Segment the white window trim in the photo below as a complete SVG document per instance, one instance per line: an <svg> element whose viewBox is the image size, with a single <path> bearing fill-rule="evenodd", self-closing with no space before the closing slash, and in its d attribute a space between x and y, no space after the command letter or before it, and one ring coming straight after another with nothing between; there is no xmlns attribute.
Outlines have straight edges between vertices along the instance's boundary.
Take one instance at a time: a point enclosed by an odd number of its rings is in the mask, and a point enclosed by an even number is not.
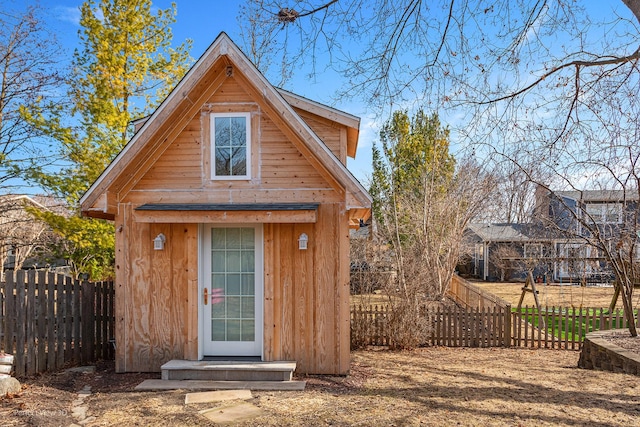
<svg viewBox="0 0 640 427"><path fill-rule="evenodd" d="M593 208L597 206L599 211L598 213L599 219L594 219L594 223L599 224L618 224L622 223L623 210L623 206L621 203L611 202L598 202L594 203L587 203L585 207L585 212L590 215L594 215ZM617 219L616 221L609 221L607 217L608 217L608 213L613 211L611 207L615 208ZM589 212L589 207L593 211Z"/></svg>
<svg viewBox="0 0 640 427"><path fill-rule="evenodd" d="M234 112L230 113L210 113L210 145L211 157L211 180L251 180L251 156L252 141L251 130L251 113L247 112ZM245 117L246 129L246 175L216 175L215 167L216 163L215 130L215 118L220 117Z"/></svg>

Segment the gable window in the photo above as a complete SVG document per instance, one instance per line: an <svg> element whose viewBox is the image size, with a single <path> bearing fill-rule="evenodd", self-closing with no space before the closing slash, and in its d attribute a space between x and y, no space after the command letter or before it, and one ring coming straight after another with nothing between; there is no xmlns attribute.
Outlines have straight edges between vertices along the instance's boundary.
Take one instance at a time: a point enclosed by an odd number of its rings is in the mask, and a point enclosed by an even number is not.
<svg viewBox="0 0 640 427"><path fill-rule="evenodd" d="M251 163L250 165L251 153L250 113L216 113L211 115L211 127L212 179L250 179Z"/></svg>

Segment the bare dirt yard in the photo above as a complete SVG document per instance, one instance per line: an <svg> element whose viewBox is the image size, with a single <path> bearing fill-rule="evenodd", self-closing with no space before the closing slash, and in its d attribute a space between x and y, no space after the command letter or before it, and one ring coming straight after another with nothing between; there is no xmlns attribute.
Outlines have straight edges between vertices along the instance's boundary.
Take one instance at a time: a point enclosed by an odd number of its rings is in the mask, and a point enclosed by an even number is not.
<svg viewBox="0 0 640 427"><path fill-rule="evenodd" d="M604 308L610 306L614 292L613 287L589 286L584 287L573 284L557 284L536 284L541 306L585 307ZM524 283L477 282L473 282L473 284L509 302L515 307L518 303L521 296ZM523 305L527 305L532 306L536 304L532 293L526 293ZM619 297L616 307L622 309L622 301ZM640 299L636 298L635 304L640 303Z"/></svg>
<svg viewBox="0 0 640 427"><path fill-rule="evenodd" d="M602 426L625 426L640 425L640 381L635 376L577 369L578 352L551 350L438 348L401 352L379 351L361 351L352 353L352 372L346 377L306 377L307 389L303 392L253 392L252 403L265 411L263 416L236 425L251 426L416 426L420 425L507 426L595 425ZM184 405L185 391L157 392L137 392L132 389L144 379L158 376L153 374L115 374L111 363L98 364L96 373L59 372L40 376L23 382L23 390L18 394L0 400L0 423L4 426L69 426L76 421L72 415L73 401L85 386L91 386L91 393L83 402L87 406L88 426L191 426L212 425L198 412L212 405Z"/></svg>

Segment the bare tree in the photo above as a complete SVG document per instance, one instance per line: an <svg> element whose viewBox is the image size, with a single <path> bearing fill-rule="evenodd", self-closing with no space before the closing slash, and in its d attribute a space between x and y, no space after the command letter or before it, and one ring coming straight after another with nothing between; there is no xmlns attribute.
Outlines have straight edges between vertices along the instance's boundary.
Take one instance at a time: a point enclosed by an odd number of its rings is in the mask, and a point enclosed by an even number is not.
<svg viewBox="0 0 640 427"><path fill-rule="evenodd" d="M513 274L517 272L522 272L523 267L522 256L512 244L502 244L494 250L490 252L490 263L494 265L500 275L499 280L502 282L512 279Z"/></svg>
<svg viewBox="0 0 640 427"><path fill-rule="evenodd" d="M0 11L0 188L7 188L13 178L19 175L19 166L26 162L36 161L44 165L44 159L51 153L44 153L33 143L34 131L21 117L21 108L34 102L41 96L57 87L62 81L58 68L59 49L52 34L48 33L39 17L40 10L35 6L28 6L24 11L20 12L4 7Z"/></svg>
<svg viewBox="0 0 640 427"><path fill-rule="evenodd" d="M373 154L373 171L371 193L374 201L373 210L380 241L387 243L396 278L385 289L391 308L390 324L395 347L412 347L420 343L427 328L422 310L427 301L443 301L460 257L464 230L469 222L479 211L491 187L491 177L472 161L462 160L455 162L449 151L449 129L441 127L437 114L428 115L421 111L411 118L406 112L399 111L381 129L381 149L375 148Z"/></svg>
<svg viewBox="0 0 640 427"><path fill-rule="evenodd" d="M31 258L49 253L50 243L53 238L53 234L49 227L42 221L38 220L29 213L29 208L49 209L47 207L33 198L23 195L6 195L0 197L0 272L4 271L4 267L11 257L10 268L17 270L25 267L25 262ZM40 200L46 203L44 199Z"/></svg>
<svg viewBox="0 0 640 427"><path fill-rule="evenodd" d="M358 94L374 103L390 105L427 99L434 103L468 101L483 104L520 97L539 87L543 90L564 88L563 97L572 100L571 94L590 89L589 81L614 78L632 70L639 57L640 38L635 28L640 18L640 0L623 0L616 11L606 11L607 16L589 16L579 2L562 0L474 2L467 0L444 0L433 2L414 0L343 0L339 1L313 0L290 2L279 0L250 0L240 13L240 25L259 39L271 41L270 48L280 57L288 72L300 65L311 65L312 72L331 65L347 77L344 94Z"/></svg>
<svg viewBox="0 0 640 427"><path fill-rule="evenodd" d="M528 176L554 198L559 214L549 216L554 206L542 205L537 216L550 219L546 222L547 230L581 243L590 251L589 262L605 262L615 278L616 291L620 294L629 321L631 334L636 335L633 319L633 298L634 286L640 284L640 133L636 120L640 113L640 103L635 95L623 103L616 97L607 97L603 95L590 107L603 117L607 116L608 120L580 133L577 137L552 146L534 145L527 149L528 159L536 161L550 173L544 182ZM636 93L636 82L629 80L619 85L618 90L627 94ZM505 157L509 157L515 149L522 153L521 147L514 147L509 151L505 150ZM519 165L520 159L511 158L515 165Z"/></svg>

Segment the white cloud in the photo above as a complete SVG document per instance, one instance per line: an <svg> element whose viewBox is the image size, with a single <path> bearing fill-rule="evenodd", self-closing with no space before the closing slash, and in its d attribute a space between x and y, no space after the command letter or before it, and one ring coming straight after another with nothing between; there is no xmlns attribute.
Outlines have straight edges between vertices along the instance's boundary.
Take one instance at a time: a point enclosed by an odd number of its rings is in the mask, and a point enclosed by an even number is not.
<svg viewBox="0 0 640 427"><path fill-rule="evenodd" d="M65 22L69 22L79 27L80 16L81 16L79 7L74 7L58 6L54 8L55 17L59 20Z"/></svg>

